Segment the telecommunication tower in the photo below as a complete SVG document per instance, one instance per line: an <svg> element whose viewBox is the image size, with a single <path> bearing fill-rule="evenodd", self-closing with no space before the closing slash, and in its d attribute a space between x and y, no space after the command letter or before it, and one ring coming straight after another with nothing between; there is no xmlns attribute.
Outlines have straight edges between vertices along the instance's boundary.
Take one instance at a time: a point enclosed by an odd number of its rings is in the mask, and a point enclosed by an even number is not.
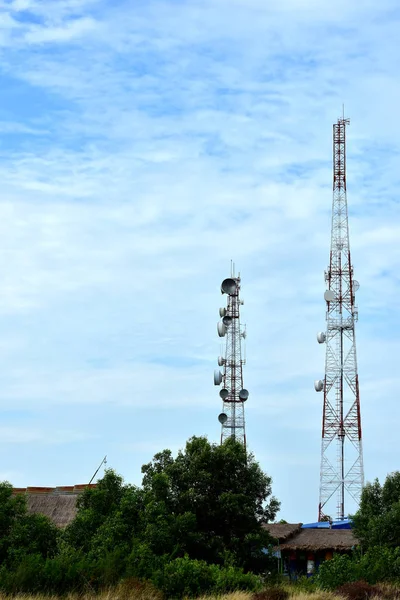
<svg viewBox="0 0 400 600"><path fill-rule="evenodd" d="M250 394L243 386L243 367L245 361L242 357L242 341L246 336L246 329L240 324L240 307L243 303L239 296L240 292L240 275L235 277L233 269L231 277L224 280L221 285L221 293L227 295L227 306L219 309L221 320L217 325L218 336L226 339L224 355L218 357L218 365L223 368L222 373L218 368L214 373L214 384L218 386L223 384L219 394L223 402L223 407L218 419L221 424L221 443L231 436L246 447L245 421L244 404Z"/></svg>
<svg viewBox="0 0 400 600"><path fill-rule="evenodd" d="M323 393L322 441L318 521L325 520L328 514L327 506L333 497L337 497L337 517L340 521L345 518L345 497L351 497L358 505L364 483L361 419L356 349L355 323L358 319L358 310L355 304L355 294L360 284L354 279L350 253L346 182L346 127L350 121L343 116L333 127L333 192L330 264L325 274L326 290L324 296L327 308L326 317L326 332L317 333L317 342L326 344L325 379L315 381L315 390Z"/></svg>

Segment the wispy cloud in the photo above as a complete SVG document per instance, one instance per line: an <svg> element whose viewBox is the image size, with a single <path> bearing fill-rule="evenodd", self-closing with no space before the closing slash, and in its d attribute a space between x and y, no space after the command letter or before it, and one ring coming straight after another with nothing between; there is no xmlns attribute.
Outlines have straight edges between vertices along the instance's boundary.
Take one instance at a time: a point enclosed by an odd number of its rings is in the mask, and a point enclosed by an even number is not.
<svg viewBox="0 0 400 600"><path fill-rule="evenodd" d="M2 381L0 407L33 411L23 426L32 432L28 460L15 449L6 471L19 473L15 485L60 483L57 467L69 454L63 484L84 481L107 451L110 464L138 483L141 463L149 461L154 448L181 447L190 435L205 433L217 441L219 401L211 376L219 349L216 327L220 280L227 275L232 257L242 273L248 336L245 382L250 392L246 415L249 445L274 477L276 492L283 500L282 517L294 521L315 519L318 492L321 398L313 392L313 379L322 375L325 357L315 341L315 332L324 328L323 273L329 254L331 191L331 128L344 103L352 121L348 137L348 174L351 240L356 276L361 285L358 297L360 320L357 330L367 476L371 478L396 468L395 456L376 445L377 434L384 431L387 444L397 448L396 408L400 253L397 242L399 231L399 125L396 119L400 90L397 74L399 51L397 41L400 12L395 1L361 3L284 0L274 4L258 0L154 1L137 3L70 0L18 0L0 3L0 133L0 314ZM60 421L72 437L46 458L43 430L60 431ZM9 431L18 431L20 416L13 416ZM88 438L73 441L83 430Z"/></svg>

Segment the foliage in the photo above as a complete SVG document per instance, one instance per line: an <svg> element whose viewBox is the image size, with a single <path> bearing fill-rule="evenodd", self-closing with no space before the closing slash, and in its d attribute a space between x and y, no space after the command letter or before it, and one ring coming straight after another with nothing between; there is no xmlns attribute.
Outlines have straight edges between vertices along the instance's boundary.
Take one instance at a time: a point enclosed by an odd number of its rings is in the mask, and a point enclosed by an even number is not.
<svg viewBox="0 0 400 600"><path fill-rule="evenodd" d="M358 578L358 566L355 560L351 557L347 555L340 555L336 554L332 559L324 562L320 565L316 579L317 583L322 589L333 590L349 582L356 581Z"/></svg>
<svg viewBox="0 0 400 600"><path fill-rule="evenodd" d="M372 547L362 555L358 552L354 552L352 556L342 555L336 555L330 560L324 562L320 567L316 579L319 586L324 589L335 589L347 583L362 580L372 585L381 582L400 581L400 547L395 548L379 547Z"/></svg>
<svg viewBox="0 0 400 600"><path fill-rule="evenodd" d="M26 514L26 499L21 495L13 496L13 489L11 484L5 481L0 483L0 565L6 559L10 543L9 537L12 531L13 526L20 518Z"/></svg>
<svg viewBox="0 0 400 600"><path fill-rule="evenodd" d="M261 586L261 580L255 575L248 573L243 573L243 570L233 567L223 568L214 564L208 564L204 561L190 559L187 555L185 557L176 559L165 565L163 570L155 573L153 577L153 582L164 592L167 597L180 598L185 596L194 597L212 592L217 593L222 593L237 590L258 590Z"/></svg>
<svg viewBox="0 0 400 600"><path fill-rule="evenodd" d="M174 553L178 557L188 554L191 558L217 564L224 564L227 556L233 557L235 565L261 572L269 560L262 550L273 542L267 531L261 527L261 523L273 520L279 508L279 503L271 494L271 478L263 473L251 454L247 455L242 445L229 439L222 445L211 444L204 438L193 438L188 441L184 452L179 452L177 458L173 459L170 451L161 452L154 457L153 461L142 468L144 474L143 483L145 502L146 539L155 553Z"/></svg>
<svg viewBox="0 0 400 600"><path fill-rule="evenodd" d="M382 546L395 547L399 545L400 537L400 472L394 472L387 476L385 482L382 487L377 478L373 483L367 483L363 490L359 510L352 518L353 520L355 533L364 548L369 548L375 546Z"/></svg>
<svg viewBox="0 0 400 600"><path fill-rule="evenodd" d="M57 542L59 534L57 527L45 516L38 514L23 514L14 523L12 528L8 536L8 542L9 546L7 554L6 564L11 565L19 562L24 556L37 555L44 558L54 556L57 550Z"/></svg>
<svg viewBox="0 0 400 600"><path fill-rule="evenodd" d="M94 558L99 557L106 553L111 551L117 546L123 546L128 550L134 529L138 522L140 512L143 507L141 500L141 491L133 486L124 485L122 477L116 474L112 469L108 469L95 488L87 488L78 499L78 512L76 518L67 528L64 535L66 541L75 548L89 553Z"/></svg>
<svg viewBox="0 0 400 600"><path fill-rule="evenodd" d="M349 600L366 600L372 597L377 596L379 592L376 587L364 581L354 581L356 582L347 583L339 587L336 591L339 595Z"/></svg>
<svg viewBox="0 0 400 600"><path fill-rule="evenodd" d="M252 600L287 600L289 597L289 593L288 589L282 586L270 586L261 591L254 594Z"/></svg>
<svg viewBox="0 0 400 600"><path fill-rule="evenodd" d="M317 585L316 576L314 575L309 577L305 576L302 576L292 583L292 585L295 589L296 593L305 592L303 593L309 594L313 593L317 589Z"/></svg>
<svg viewBox="0 0 400 600"><path fill-rule="evenodd" d="M400 580L400 547L395 548L379 547L370 547L369 550L359 558L359 570L360 578L372 584L383 581Z"/></svg>
<svg viewBox="0 0 400 600"><path fill-rule="evenodd" d="M121 476L109 469L94 488L87 488L79 498L77 517L64 531L60 531L44 516L27 514L24 496L12 496L12 487L7 483L0 484L0 588L8 593L43 591L50 594L85 593L122 585L121 581L147 580L170 596L194 595L210 591L221 593L232 590L258 590L262 580L255 574L270 570L272 558L264 551L273 542L262 523L274 520L280 504L271 494L271 478L264 474L251 454L247 455L241 443L229 440L222 445L210 444L206 439L194 437L187 442L186 447L175 459L167 449L156 455L151 463L143 466L143 482L141 488L125 484Z"/></svg>

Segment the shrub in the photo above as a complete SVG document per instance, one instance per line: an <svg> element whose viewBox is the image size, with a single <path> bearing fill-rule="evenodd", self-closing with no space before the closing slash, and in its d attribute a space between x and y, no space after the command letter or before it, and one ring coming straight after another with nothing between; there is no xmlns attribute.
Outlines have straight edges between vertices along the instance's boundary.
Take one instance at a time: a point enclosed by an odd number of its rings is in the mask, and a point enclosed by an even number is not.
<svg viewBox="0 0 400 600"><path fill-rule="evenodd" d="M212 564L216 578L213 591L217 593L226 593L236 591L247 591L251 592L259 590L262 588L262 582L260 577L252 573L245 573L239 568L231 566L226 568L222 567L216 567ZM286 600L286 598L277 598L272 600Z"/></svg>
<svg viewBox="0 0 400 600"><path fill-rule="evenodd" d="M366 600L375 596L379 595L379 589L375 586L368 583L364 581L356 581L347 583L337 588L336 593L345 598L349 600Z"/></svg>
<svg viewBox="0 0 400 600"><path fill-rule="evenodd" d="M253 594L252 600L287 600L289 596L289 591L283 587L277 586L268 587L261 591Z"/></svg>
<svg viewBox="0 0 400 600"><path fill-rule="evenodd" d="M323 589L328 590L334 590L346 583L358 580L358 566L355 560L346 555L335 555L332 559L326 561L320 565L316 579L317 584Z"/></svg>
<svg viewBox="0 0 400 600"><path fill-rule="evenodd" d="M153 583L169 597L180 598L184 596L194 597L211 591L215 585L216 581L215 570L204 561L190 559L187 555L183 558L178 558L165 565L163 570L156 572L152 579Z"/></svg>
<svg viewBox="0 0 400 600"><path fill-rule="evenodd" d="M214 593L218 594L236 591L253 591L260 590L262 586L261 579L252 573L244 573L242 569L231 567L226 568L213 564L208 564L204 561L190 559L187 555L183 558L178 558L170 562L152 576L152 582L169 597L180 598L184 596L193 597Z"/></svg>
<svg viewBox="0 0 400 600"><path fill-rule="evenodd" d="M295 588L297 593L303 592L307 594L310 594L315 592L317 588L316 583L316 577L314 576L309 577L301 576L292 584Z"/></svg>
<svg viewBox="0 0 400 600"><path fill-rule="evenodd" d="M33 593L38 592L43 588L43 572L44 558L39 554L31 554L23 557L20 562L11 572L4 564L0 571L0 585L1 589L10 594L15 594L21 592L29 592Z"/></svg>
<svg viewBox="0 0 400 600"><path fill-rule="evenodd" d="M372 584L383 581L397 580L400 576L400 548L390 549L392 548L378 547L370 548L359 560L359 564L360 568L359 573L359 578Z"/></svg>

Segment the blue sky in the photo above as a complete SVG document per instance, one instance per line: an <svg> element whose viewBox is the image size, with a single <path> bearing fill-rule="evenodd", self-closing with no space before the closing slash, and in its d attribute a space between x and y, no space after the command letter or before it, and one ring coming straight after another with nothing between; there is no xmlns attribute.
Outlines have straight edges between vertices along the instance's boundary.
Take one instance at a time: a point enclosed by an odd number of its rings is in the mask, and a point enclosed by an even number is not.
<svg viewBox="0 0 400 600"><path fill-rule="evenodd" d="M348 191L351 244L355 274L360 283L357 335L366 478L370 480L399 468L398 436L400 251L399 163L400 159L400 85L398 77L400 11L397 0L348 2L317 0L190 0L184 1L0 0L0 451L0 476L17 486L81 484L89 480L103 457L130 482L141 483L140 467L166 446L176 452L191 435L205 435L218 442L220 402L212 377L221 345L216 332L221 282L229 273L232 258L242 275L243 317L248 332L245 383L250 392L246 415L248 445L274 481L273 490L282 503L280 518L306 522L317 517L322 397L314 392L313 381L323 375L324 351L314 335L325 326L324 273L328 263L330 238L332 126L345 104L351 123L348 133Z"/></svg>

